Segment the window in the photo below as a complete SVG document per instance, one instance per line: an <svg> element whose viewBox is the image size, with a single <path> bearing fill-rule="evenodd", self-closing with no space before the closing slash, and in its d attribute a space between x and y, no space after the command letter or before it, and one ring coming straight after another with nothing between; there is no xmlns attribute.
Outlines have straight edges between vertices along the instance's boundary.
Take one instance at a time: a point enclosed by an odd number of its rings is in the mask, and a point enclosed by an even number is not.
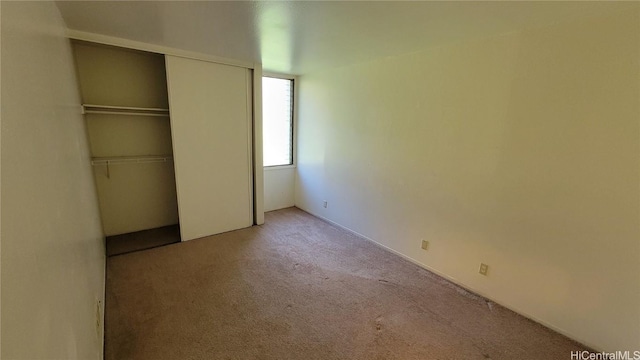
<svg viewBox="0 0 640 360"><path fill-rule="evenodd" d="M263 105L263 164L265 167L270 166L276 166L289 165L293 164L293 123L292 119L293 109L293 80L268 77L263 77Z"/></svg>

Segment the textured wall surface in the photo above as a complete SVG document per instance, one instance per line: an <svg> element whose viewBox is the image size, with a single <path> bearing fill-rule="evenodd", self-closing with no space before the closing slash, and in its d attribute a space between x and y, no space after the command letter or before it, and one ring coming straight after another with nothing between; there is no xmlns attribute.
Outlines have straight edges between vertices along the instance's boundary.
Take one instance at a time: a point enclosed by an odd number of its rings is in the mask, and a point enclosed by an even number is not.
<svg viewBox="0 0 640 360"><path fill-rule="evenodd" d="M3 359L101 359L103 346L102 303L104 299L105 263L104 246L83 118L80 113L80 101L69 42L64 35L64 24L53 2L3 2L1 6L2 85L1 142L2 177L1 280L2 292L1 335Z"/></svg>
<svg viewBox="0 0 640 360"><path fill-rule="evenodd" d="M640 229L639 224L640 12L636 6L634 11L532 29L326 71L300 77L300 97L296 205L365 236L462 285L600 350L640 349ZM489 265L488 277L477 273L481 262ZM430 241L429 251L421 250L421 239Z"/></svg>

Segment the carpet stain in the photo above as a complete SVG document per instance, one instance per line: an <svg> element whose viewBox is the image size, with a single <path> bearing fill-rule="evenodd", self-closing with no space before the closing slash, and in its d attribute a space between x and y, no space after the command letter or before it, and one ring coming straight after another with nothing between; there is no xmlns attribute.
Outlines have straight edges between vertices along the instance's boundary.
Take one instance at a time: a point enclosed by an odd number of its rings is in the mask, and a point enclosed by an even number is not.
<svg viewBox="0 0 640 360"><path fill-rule="evenodd" d="M484 300L482 297L455 284L451 284L455 289L457 293L469 299L479 301Z"/></svg>
<svg viewBox="0 0 640 360"><path fill-rule="evenodd" d="M382 279L378 279L379 282L388 283L390 283L386 280Z"/></svg>

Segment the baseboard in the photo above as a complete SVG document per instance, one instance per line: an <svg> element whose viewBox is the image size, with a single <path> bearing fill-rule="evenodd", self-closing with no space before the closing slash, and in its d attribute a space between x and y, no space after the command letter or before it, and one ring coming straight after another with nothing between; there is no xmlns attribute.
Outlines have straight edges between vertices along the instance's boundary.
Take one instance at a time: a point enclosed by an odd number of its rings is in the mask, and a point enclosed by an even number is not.
<svg viewBox="0 0 640 360"><path fill-rule="evenodd" d="M507 305L495 299L479 290L465 284L459 282L454 278L431 267L421 262L380 243L371 238L320 215L308 210L301 208L296 205L296 208L339 228L344 230L368 241L383 249L400 257L430 272L455 286L460 288L501 306L545 327L583 345L588 351L595 352L603 352L597 347L592 345L587 341L582 340L570 334L564 330L535 317L521 310L514 306Z"/></svg>
<svg viewBox="0 0 640 360"><path fill-rule="evenodd" d="M268 210L266 207L264 211L265 213L270 212L280 210L288 208L295 207L293 204L289 204L285 205L279 206L275 208L269 208ZM300 210L302 210L301 208Z"/></svg>

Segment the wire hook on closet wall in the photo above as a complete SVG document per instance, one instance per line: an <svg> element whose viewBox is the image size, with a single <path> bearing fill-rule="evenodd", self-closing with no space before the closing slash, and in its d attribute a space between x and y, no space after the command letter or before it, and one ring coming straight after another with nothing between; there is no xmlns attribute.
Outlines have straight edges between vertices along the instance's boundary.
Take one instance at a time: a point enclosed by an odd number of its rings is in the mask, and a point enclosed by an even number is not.
<svg viewBox="0 0 640 360"><path fill-rule="evenodd" d="M96 157L92 158L91 165L96 166L106 166L106 175L109 180L110 178L110 165L127 164L138 164L161 163L166 163L173 160L173 157L170 155L151 155L149 156L134 156L112 157L107 158L103 157Z"/></svg>

